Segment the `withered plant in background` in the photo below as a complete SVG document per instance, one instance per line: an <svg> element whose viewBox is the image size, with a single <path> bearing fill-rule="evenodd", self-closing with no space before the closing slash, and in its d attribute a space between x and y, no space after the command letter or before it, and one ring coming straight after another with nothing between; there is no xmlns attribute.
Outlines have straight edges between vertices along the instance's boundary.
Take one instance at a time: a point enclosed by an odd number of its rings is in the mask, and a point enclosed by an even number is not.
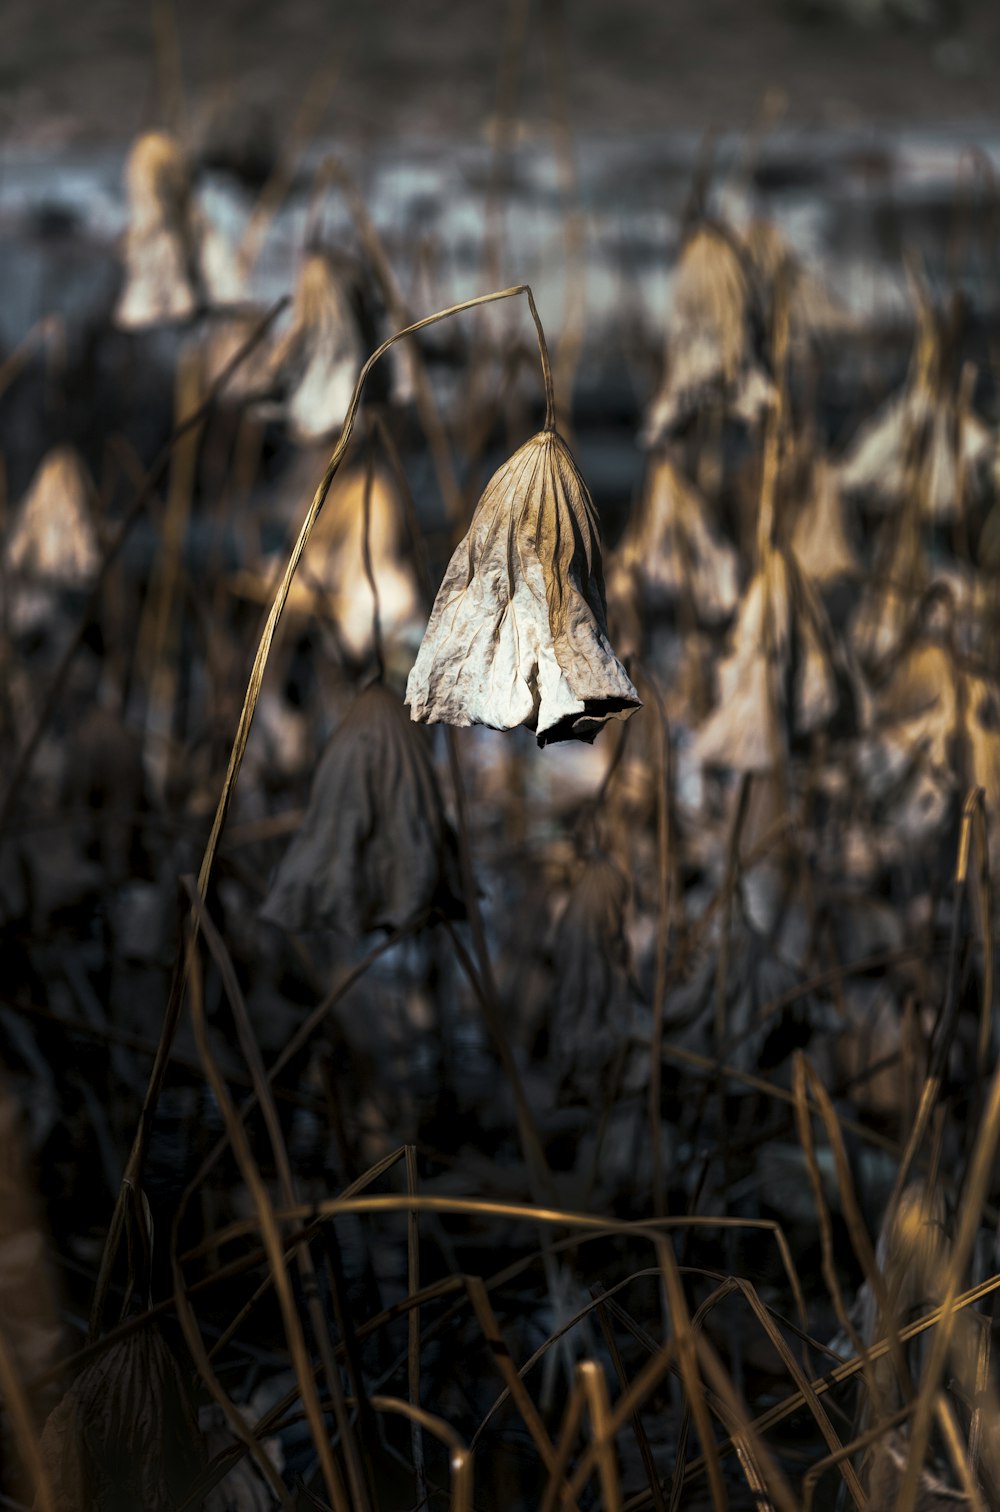
<svg viewBox="0 0 1000 1512"><path fill-rule="evenodd" d="M283 404L293 436L306 443L335 434L345 420L359 370L365 354L357 306L357 294L329 254L317 250L306 254L299 269L289 329L277 344L271 358L272 380L283 396Z"/></svg>
<svg viewBox="0 0 1000 1512"><path fill-rule="evenodd" d="M93 514L93 490L80 455L70 446L60 446L44 457L17 512L4 547L4 568L9 586L8 612L10 627L18 633L43 628L56 609L60 595L69 592L80 594L92 585L101 555Z"/></svg>
<svg viewBox="0 0 1000 1512"><path fill-rule="evenodd" d="M127 330L190 320L204 304L205 293L200 262L200 230L193 200L189 166L179 144L165 132L149 132L137 139L130 150L126 173L129 218L124 245L125 281L115 313L116 322Z"/></svg>
<svg viewBox="0 0 1000 1512"><path fill-rule="evenodd" d="M653 453L637 506L633 509L614 561L636 578L645 603L654 608L669 605L694 612L697 622L712 625L728 620L738 604L738 560L735 548L721 536L712 519L708 505L668 453Z"/></svg>
<svg viewBox="0 0 1000 1512"><path fill-rule="evenodd" d="M293 930L324 927L355 935L377 928L401 928L437 908L453 912L459 888L455 844L424 733L415 728L397 694L375 682L358 694L329 742L317 768L303 823L280 865L263 910L263 917Z"/></svg>
<svg viewBox="0 0 1000 1512"><path fill-rule="evenodd" d="M758 336L761 317L737 238L723 227L707 223L695 227L681 249L666 336L665 370L661 385L651 402L643 425L642 440L652 446L686 425L703 407L714 407L749 425L761 420L774 392L759 359Z"/></svg>
<svg viewBox="0 0 1000 1512"><path fill-rule="evenodd" d="M915 268L911 268L911 287L917 308L917 335L905 390L887 401L880 411L862 426L841 465L841 483L846 490L864 495L880 508L904 507L916 473L920 480L921 517L935 523L954 520L981 494L995 445L989 429L971 407L976 372L971 367L959 372L961 326L966 316L963 301L957 295L946 313L936 311L925 283Z"/></svg>

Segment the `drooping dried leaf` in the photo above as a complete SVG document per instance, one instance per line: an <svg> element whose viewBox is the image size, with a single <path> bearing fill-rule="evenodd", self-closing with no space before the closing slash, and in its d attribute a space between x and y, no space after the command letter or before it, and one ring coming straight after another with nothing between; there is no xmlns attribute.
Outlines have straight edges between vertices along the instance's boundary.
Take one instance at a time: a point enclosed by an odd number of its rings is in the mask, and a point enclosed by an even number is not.
<svg viewBox="0 0 1000 1512"><path fill-rule="evenodd" d="M857 576L860 565L855 551L848 537L844 516L844 506L836 469L825 458L817 458L813 461L804 501L792 528L791 547L800 568L807 578L819 588L824 588L841 578Z"/></svg>
<svg viewBox="0 0 1000 1512"><path fill-rule="evenodd" d="M917 496L921 518L938 523L956 518L969 500L980 496L995 447L989 429L967 404L961 403L957 358L959 309L946 318L934 310L925 292L917 287L918 329L908 380L902 392L890 398L871 419L862 424L840 467L842 488L885 508L896 508L912 494Z"/></svg>
<svg viewBox="0 0 1000 1512"><path fill-rule="evenodd" d="M778 550L769 550L764 566L749 585L734 631L732 652L719 669L719 703L696 737L697 758L704 764L726 766L739 771L773 771L790 735L805 735L820 729L831 720L841 703L832 635L824 611L790 557Z"/></svg>
<svg viewBox="0 0 1000 1512"><path fill-rule="evenodd" d="M183 1500L204 1464L201 1439L181 1370L158 1328L151 1324L113 1344L84 1368L45 1423L41 1443L60 1512L131 1512L140 1506L146 1512L172 1512Z"/></svg>
<svg viewBox="0 0 1000 1512"><path fill-rule="evenodd" d="M540 745L569 738L590 741L610 718L627 718L641 703L608 640L599 523L591 497L564 440L548 429L531 438L494 474L480 499L467 535L454 552L441 585L405 694L414 720L466 726L479 723L502 731L524 724L535 731Z"/></svg>
<svg viewBox="0 0 1000 1512"><path fill-rule="evenodd" d="M906 494L908 483L907 456L912 445L918 450L922 475L919 489L924 517L938 523L952 519L959 513L958 482L961 469L968 497L976 497L981 490L994 445L987 425L974 414L958 417L955 406L919 385L892 399L859 431L839 471L844 490L861 494L886 507L897 507Z"/></svg>
<svg viewBox="0 0 1000 1512"><path fill-rule="evenodd" d="M454 842L424 735L414 728L396 694L377 682L360 693L329 742L318 767L303 822L279 867L261 916L290 930L324 927L351 934L402 926L436 903L450 910L459 891L455 877Z"/></svg>
<svg viewBox="0 0 1000 1512"><path fill-rule="evenodd" d="M913 747L921 747L934 765L947 765L949 760L949 743L954 733L958 710L958 696L952 660L944 646L922 641L900 658L876 700L879 723L896 731L901 739Z"/></svg>
<svg viewBox="0 0 1000 1512"><path fill-rule="evenodd" d="M304 257L296 283L290 328L276 346L271 363L272 378L284 393L284 410L294 437L307 443L330 435L341 427L366 354L352 292L341 270L325 252L313 251Z"/></svg>
<svg viewBox="0 0 1000 1512"><path fill-rule="evenodd" d="M689 599L702 623L711 625L729 618L738 601L738 567L735 549L721 537L710 518L707 503L668 456L658 452L651 460L643 490L623 535L616 557L636 575L648 604L655 606Z"/></svg>
<svg viewBox="0 0 1000 1512"><path fill-rule="evenodd" d="M852 325L849 315L832 297L820 277L798 259L776 225L765 217L755 217L746 231L744 242L748 260L758 291L758 299L765 329L772 327L775 288L782 281L787 302L790 344L794 353L825 339L844 332Z"/></svg>
<svg viewBox="0 0 1000 1512"><path fill-rule="evenodd" d="M869 778L873 798L881 801L892 787L924 780L920 794L913 794L905 812L924 834L935 831L947 817L945 798L964 784L982 786L994 836L996 817L1000 815L1000 688L994 678L957 662L950 649L924 637L899 657L876 697L876 730L863 767ZM942 800L932 805L929 796L939 790Z"/></svg>
<svg viewBox="0 0 1000 1512"><path fill-rule="evenodd" d="M654 445L682 426L705 404L721 404L729 414L749 425L758 421L773 398L773 386L758 361L755 346L755 314L752 291L736 241L719 227L706 223L699 225L685 243L679 259L667 331L665 376L647 411L642 433L643 444Z"/></svg>
<svg viewBox="0 0 1000 1512"><path fill-rule="evenodd" d="M99 546L88 502L89 487L85 467L78 453L70 446L59 446L50 451L39 465L18 513L6 546L6 564L9 571L35 579L52 586L79 590L89 586L100 562Z"/></svg>
<svg viewBox="0 0 1000 1512"><path fill-rule="evenodd" d="M419 589L402 525L403 511L396 484L385 469L376 465L368 488L366 463L344 469L335 479L291 587L285 613L326 615L335 621L338 638L347 653L360 662L370 654L373 642L374 604L364 558L366 495L368 490L368 546L383 640L411 646L417 643L422 621ZM259 573L242 572L233 579L233 588L249 597L269 603L278 564L268 559ZM310 453L303 468L294 468L287 493L297 516L324 461Z"/></svg>
<svg viewBox="0 0 1000 1512"><path fill-rule="evenodd" d="M148 132L137 138L130 151L125 172L129 217L124 246L125 283L115 311L114 322L123 329L139 329L155 325L189 320L202 304L196 219L193 213L190 174L180 145L164 132Z"/></svg>

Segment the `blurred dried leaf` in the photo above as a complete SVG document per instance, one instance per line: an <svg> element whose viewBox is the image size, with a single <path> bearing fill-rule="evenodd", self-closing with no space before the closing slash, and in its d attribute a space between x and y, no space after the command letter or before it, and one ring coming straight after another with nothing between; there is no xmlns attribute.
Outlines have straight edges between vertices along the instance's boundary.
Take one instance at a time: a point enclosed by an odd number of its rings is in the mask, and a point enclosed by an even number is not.
<svg viewBox="0 0 1000 1512"><path fill-rule="evenodd" d="M958 517L968 499L978 495L986 481L995 446L989 427L960 400L957 360L959 309L947 320L934 310L924 289L912 279L918 306L918 331L907 384L901 394L891 397L872 418L862 424L840 467L841 484L846 491L859 493L884 507L897 507L915 492L921 517L937 524Z"/></svg>
<svg viewBox="0 0 1000 1512"><path fill-rule="evenodd" d="M953 408L919 386L887 402L881 411L862 427L842 464L839 475L844 490L864 494L885 505L897 506L907 494L907 457L911 437L917 436L921 452L923 477L920 489L925 517L937 523L954 518L959 511L957 484L961 466L970 493L978 492L993 451L992 437L986 425L974 414L959 420ZM962 457L957 455L956 434Z"/></svg>
<svg viewBox="0 0 1000 1512"><path fill-rule="evenodd" d="M635 574L650 607L690 599L701 622L711 625L726 619L734 612L738 599L738 567L736 550L720 537L711 520L706 502L669 457L659 452L651 459L643 489L621 540L616 558Z"/></svg>
<svg viewBox="0 0 1000 1512"><path fill-rule="evenodd" d="M358 465L346 469L336 477L291 588L286 612L327 614L334 620L343 649L360 662L371 652L373 641L374 603L364 558L366 512L367 466ZM386 469L374 467L368 499L368 543L372 574L378 599L379 623L384 641L415 645L422 625L420 594L403 527L403 507L397 487ZM274 580L273 563L267 562L260 574L242 574L234 581L237 589L268 603ZM289 495L299 507L305 488L289 487ZM316 476L316 459L310 456L311 478ZM292 482L297 484L299 473L297 469Z"/></svg>
<svg viewBox="0 0 1000 1512"><path fill-rule="evenodd" d="M365 355L354 291L330 256L318 250L305 255L296 282L290 328L275 347L271 364L272 378L285 394L284 410L295 438L306 443L328 436L342 426Z"/></svg>
<svg viewBox="0 0 1000 1512"><path fill-rule="evenodd" d="M750 425L759 420L773 398L773 386L758 362L755 347L756 316L751 288L737 241L721 228L705 222L697 227L683 246L676 270L673 299L667 327L665 376L648 409L640 438L650 447L685 425L700 408L709 403L722 404L728 413Z"/></svg>
<svg viewBox="0 0 1000 1512"><path fill-rule="evenodd" d="M749 264L758 289L758 299L765 328L770 329L773 321L774 291L780 279L784 283L788 303L789 337L793 353L797 355L825 338L843 334L852 324L848 312L833 299L821 279L797 258L775 223L759 215L753 219L745 234L744 243Z"/></svg>
<svg viewBox="0 0 1000 1512"><path fill-rule="evenodd" d="M82 459L71 446L59 446L47 454L38 468L18 512L6 544L5 561L8 572L27 578L27 595L11 595L12 628L23 631L33 628L40 614L43 620L50 610L49 590L82 590L89 586L100 565L100 548L89 505L90 486Z"/></svg>
<svg viewBox="0 0 1000 1512"><path fill-rule="evenodd" d="M833 657L833 639L824 610L789 556L773 549L747 589L733 635L733 651L719 669L719 701L715 711L698 733L695 744L698 758L703 764L726 766L741 771L775 770L789 735L804 735L824 727L837 711L841 700Z"/></svg>
<svg viewBox="0 0 1000 1512"><path fill-rule="evenodd" d="M129 216L124 248L126 279L113 319L122 329L141 329L153 325L190 320L202 302L198 256L198 238L193 210L189 169L180 145L164 132L148 132L137 138L130 151L125 171Z"/></svg>
<svg viewBox="0 0 1000 1512"><path fill-rule="evenodd" d="M316 772L304 821L279 866L261 916L290 930L324 927L350 933L402 926L436 904L453 910L458 892L453 839L424 734L414 728L396 694L376 682L359 694L328 744Z"/></svg>
<svg viewBox="0 0 1000 1512"><path fill-rule="evenodd" d="M844 577L855 577L860 569L860 564L845 527L843 499L836 469L825 458L815 458L812 463L805 499L794 523L791 536L791 548L801 570L810 581L822 588Z"/></svg>

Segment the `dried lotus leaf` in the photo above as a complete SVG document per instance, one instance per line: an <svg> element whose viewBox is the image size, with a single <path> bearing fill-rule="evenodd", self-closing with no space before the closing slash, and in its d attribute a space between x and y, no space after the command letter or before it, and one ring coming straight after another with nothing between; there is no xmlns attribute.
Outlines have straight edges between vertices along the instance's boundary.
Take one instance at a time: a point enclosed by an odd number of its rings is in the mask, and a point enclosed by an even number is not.
<svg viewBox="0 0 1000 1512"><path fill-rule="evenodd" d="M880 1438L867 1453L865 1464L869 1512L895 1512L900 1503L900 1492L910 1458L909 1442L906 1435L890 1430ZM960 1512L964 1508L971 1508L972 1504L964 1492L951 1487L937 1474L924 1466L920 1472L914 1512Z"/></svg>
<svg viewBox="0 0 1000 1512"><path fill-rule="evenodd" d="M719 765L746 772L773 771L782 759L789 735L805 735L820 729L832 719L841 701L830 630L823 610L792 562L783 552L773 550L747 590L733 634L733 650L719 669L719 698L716 708L694 740L697 757L704 765Z"/></svg>
<svg viewBox="0 0 1000 1512"><path fill-rule="evenodd" d="M791 548L804 575L821 589L842 578L857 575L859 568L858 558L849 540L845 523L843 500L836 470L829 462L821 458L812 465L806 499L794 523L791 538Z"/></svg>
<svg viewBox="0 0 1000 1512"><path fill-rule="evenodd" d="M45 581L53 586L81 590L89 586L100 564L99 547L88 504L89 485L82 460L71 446L60 446L49 452L38 468L21 507L7 544L6 559L8 570Z"/></svg>
<svg viewBox="0 0 1000 1512"><path fill-rule="evenodd" d="M625 531L617 554L623 565L635 572L648 602L654 605L690 598L701 622L712 625L726 619L734 612L739 598L737 554L713 527L706 502L669 457L660 454L652 459L641 497Z"/></svg>
<svg viewBox="0 0 1000 1512"><path fill-rule="evenodd" d="M839 471L843 489L864 496L886 508L900 506L914 486L913 455L916 448L920 480L916 486L923 518L938 524L955 518L961 511L959 495L960 474L965 491L978 496L993 452L993 439L987 426L974 414L959 416L954 402L917 387L890 399L872 418L863 424L846 455Z"/></svg>
<svg viewBox="0 0 1000 1512"><path fill-rule="evenodd" d="M182 1374L160 1331L151 1324L111 1345L86 1366L47 1419L40 1444L60 1512L130 1512L139 1506L146 1512L173 1512L185 1499L204 1464L202 1442Z"/></svg>
<svg viewBox="0 0 1000 1512"><path fill-rule="evenodd" d="M114 314L115 324L123 329L138 329L164 323L190 320L202 302L198 266L198 236L193 212L189 171L180 146L166 133L150 132L138 137L130 152L125 172L129 214L124 247L126 281Z"/></svg>
<svg viewBox="0 0 1000 1512"><path fill-rule="evenodd" d="M261 916L292 931L322 927L355 934L374 929L402 927L436 904L453 911L458 890L455 874L454 841L423 732L415 730L397 696L378 682L359 694L328 744L317 769L303 823L280 864Z"/></svg>
<svg viewBox="0 0 1000 1512"><path fill-rule="evenodd" d="M917 332L907 383L901 392L889 398L877 413L863 424L840 466L843 488L864 495L873 503L894 509L915 496L921 518L937 524L960 516L967 497L978 496L984 485L994 451L993 436L963 395L971 369L959 379L957 371L962 308L959 302L945 315L937 312L917 275L910 277L917 304Z"/></svg>
<svg viewBox="0 0 1000 1512"><path fill-rule="evenodd" d="M850 328L851 320L846 310L833 299L819 276L799 260L776 225L764 217L755 217L744 236L744 247L753 276L759 288L759 301L766 328L772 324L775 291L780 279L784 282L788 308L789 337L793 350L800 350L827 337L842 333Z"/></svg>
<svg viewBox="0 0 1000 1512"><path fill-rule="evenodd" d="M535 731L540 745L567 738L590 741L610 718L627 718L641 703L608 640L599 526L593 502L564 440L548 429L529 439L493 476L482 495L467 534L450 560L407 686L406 697L413 720L508 730L523 724Z"/></svg>
<svg viewBox="0 0 1000 1512"><path fill-rule="evenodd" d="M366 354L358 317L347 282L331 259L322 252L311 252L303 260L296 283L290 327L274 350L271 367L272 377L285 393L284 410L295 440L308 443L330 435L342 426Z"/></svg>
<svg viewBox="0 0 1000 1512"><path fill-rule="evenodd" d="M383 642L416 645L423 625L420 590L404 537L402 504L393 477L379 465L373 469L369 489L366 464L345 468L335 479L292 584L285 613L322 615L333 620L340 644L349 656L361 663L371 652L374 633L374 603L364 557L367 494L367 537L372 576L378 600L379 622ZM235 592L269 603L277 562L268 558L258 573L237 573L231 581ZM293 470L285 494L296 509L321 463L309 452Z"/></svg>
<svg viewBox="0 0 1000 1512"><path fill-rule="evenodd" d="M752 292L737 245L721 228L702 223L687 240L680 254L667 330L665 375L644 420L642 441L651 446L687 423L706 403L720 403L745 424L758 421L773 398L773 385L758 364L755 351L755 314Z"/></svg>

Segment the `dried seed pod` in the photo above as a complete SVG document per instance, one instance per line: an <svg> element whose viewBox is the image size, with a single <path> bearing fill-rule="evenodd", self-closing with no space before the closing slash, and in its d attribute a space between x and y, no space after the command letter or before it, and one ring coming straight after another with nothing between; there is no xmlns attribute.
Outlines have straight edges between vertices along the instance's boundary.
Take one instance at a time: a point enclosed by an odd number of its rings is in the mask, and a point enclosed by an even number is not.
<svg viewBox="0 0 1000 1512"><path fill-rule="evenodd" d="M115 311L114 324L124 329L138 329L163 323L190 320L203 302L199 268L197 225L193 211L189 170L179 143L163 132L150 132L138 137L130 152L125 171L129 218L124 247L126 281Z"/></svg>
<svg viewBox="0 0 1000 1512"><path fill-rule="evenodd" d="M555 972L550 1033L550 1057L561 1070L563 1092L599 1106L614 1052L621 1041L628 998L628 951L624 931L624 911L630 894L627 879L610 858L598 854L587 861L572 890L556 930L552 955Z"/></svg>
<svg viewBox="0 0 1000 1512"><path fill-rule="evenodd" d="M701 622L711 625L729 618L738 603L737 553L714 529L705 500L668 456L661 453L652 458L640 498L623 535L617 556L636 576L650 605L672 604L689 597Z"/></svg>
<svg viewBox="0 0 1000 1512"><path fill-rule="evenodd" d="M696 736L695 751L702 764L727 766L739 771L769 771L779 765L788 736L809 734L829 722L840 704L832 637L823 608L791 560L782 550L769 549L763 566L749 586L734 630L733 651L719 669L720 698L716 709Z"/></svg>
<svg viewBox="0 0 1000 1512"><path fill-rule="evenodd" d="M36 579L57 588L82 589L89 585L98 567L100 558L98 543L88 504L89 485L83 462L74 448L65 444L50 451L39 466L23 502L7 544L6 564L9 571Z"/></svg>
<svg viewBox="0 0 1000 1512"><path fill-rule="evenodd" d="M423 734L413 728L397 695L377 682L360 693L329 742L318 767L302 826L282 859L261 916L290 930L324 927L354 934L373 929L401 927L436 904L453 910L458 893L452 832L446 820L441 794Z"/></svg>
<svg viewBox="0 0 1000 1512"><path fill-rule="evenodd" d="M272 377L285 394L284 409L296 440L313 441L329 435L342 425L366 353L358 313L349 282L327 254L314 250L303 259L295 289L291 326L277 346L272 359Z"/></svg>
<svg viewBox="0 0 1000 1512"><path fill-rule="evenodd" d="M706 404L720 404L735 418L751 425L760 419L773 398L773 385L758 363L755 347L756 314L750 286L736 242L720 228L704 222L696 228L681 250L667 332L666 368L663 380L647 411L641 437L645 445L654 445L683 426Z"/></svg>
<svg viewBox="0 0 1000 1512"><path fill-rule="evenodd" d="M636 691L609 644L598 518L591 497L565 442L554 430L544 430L530 439L494 474L480 499L467 535L453 554L436 599L422 644L407 684L406 698L413 720L508 729L524 724L535 731L540 745L569 738L590 741L610 718L627 718L641 704Z"/></svg>
<svg viewBox="0 0 1000 1512"><path fill-rule="evenodd" d="M141 1506L145 1512L171 1512L185 1499L204 1463L201 1439L179 1366L157 1327L152 1324L110 1346L84 1368L47 1420L40 1441L60 1512L121 1512Z"/></svg>

